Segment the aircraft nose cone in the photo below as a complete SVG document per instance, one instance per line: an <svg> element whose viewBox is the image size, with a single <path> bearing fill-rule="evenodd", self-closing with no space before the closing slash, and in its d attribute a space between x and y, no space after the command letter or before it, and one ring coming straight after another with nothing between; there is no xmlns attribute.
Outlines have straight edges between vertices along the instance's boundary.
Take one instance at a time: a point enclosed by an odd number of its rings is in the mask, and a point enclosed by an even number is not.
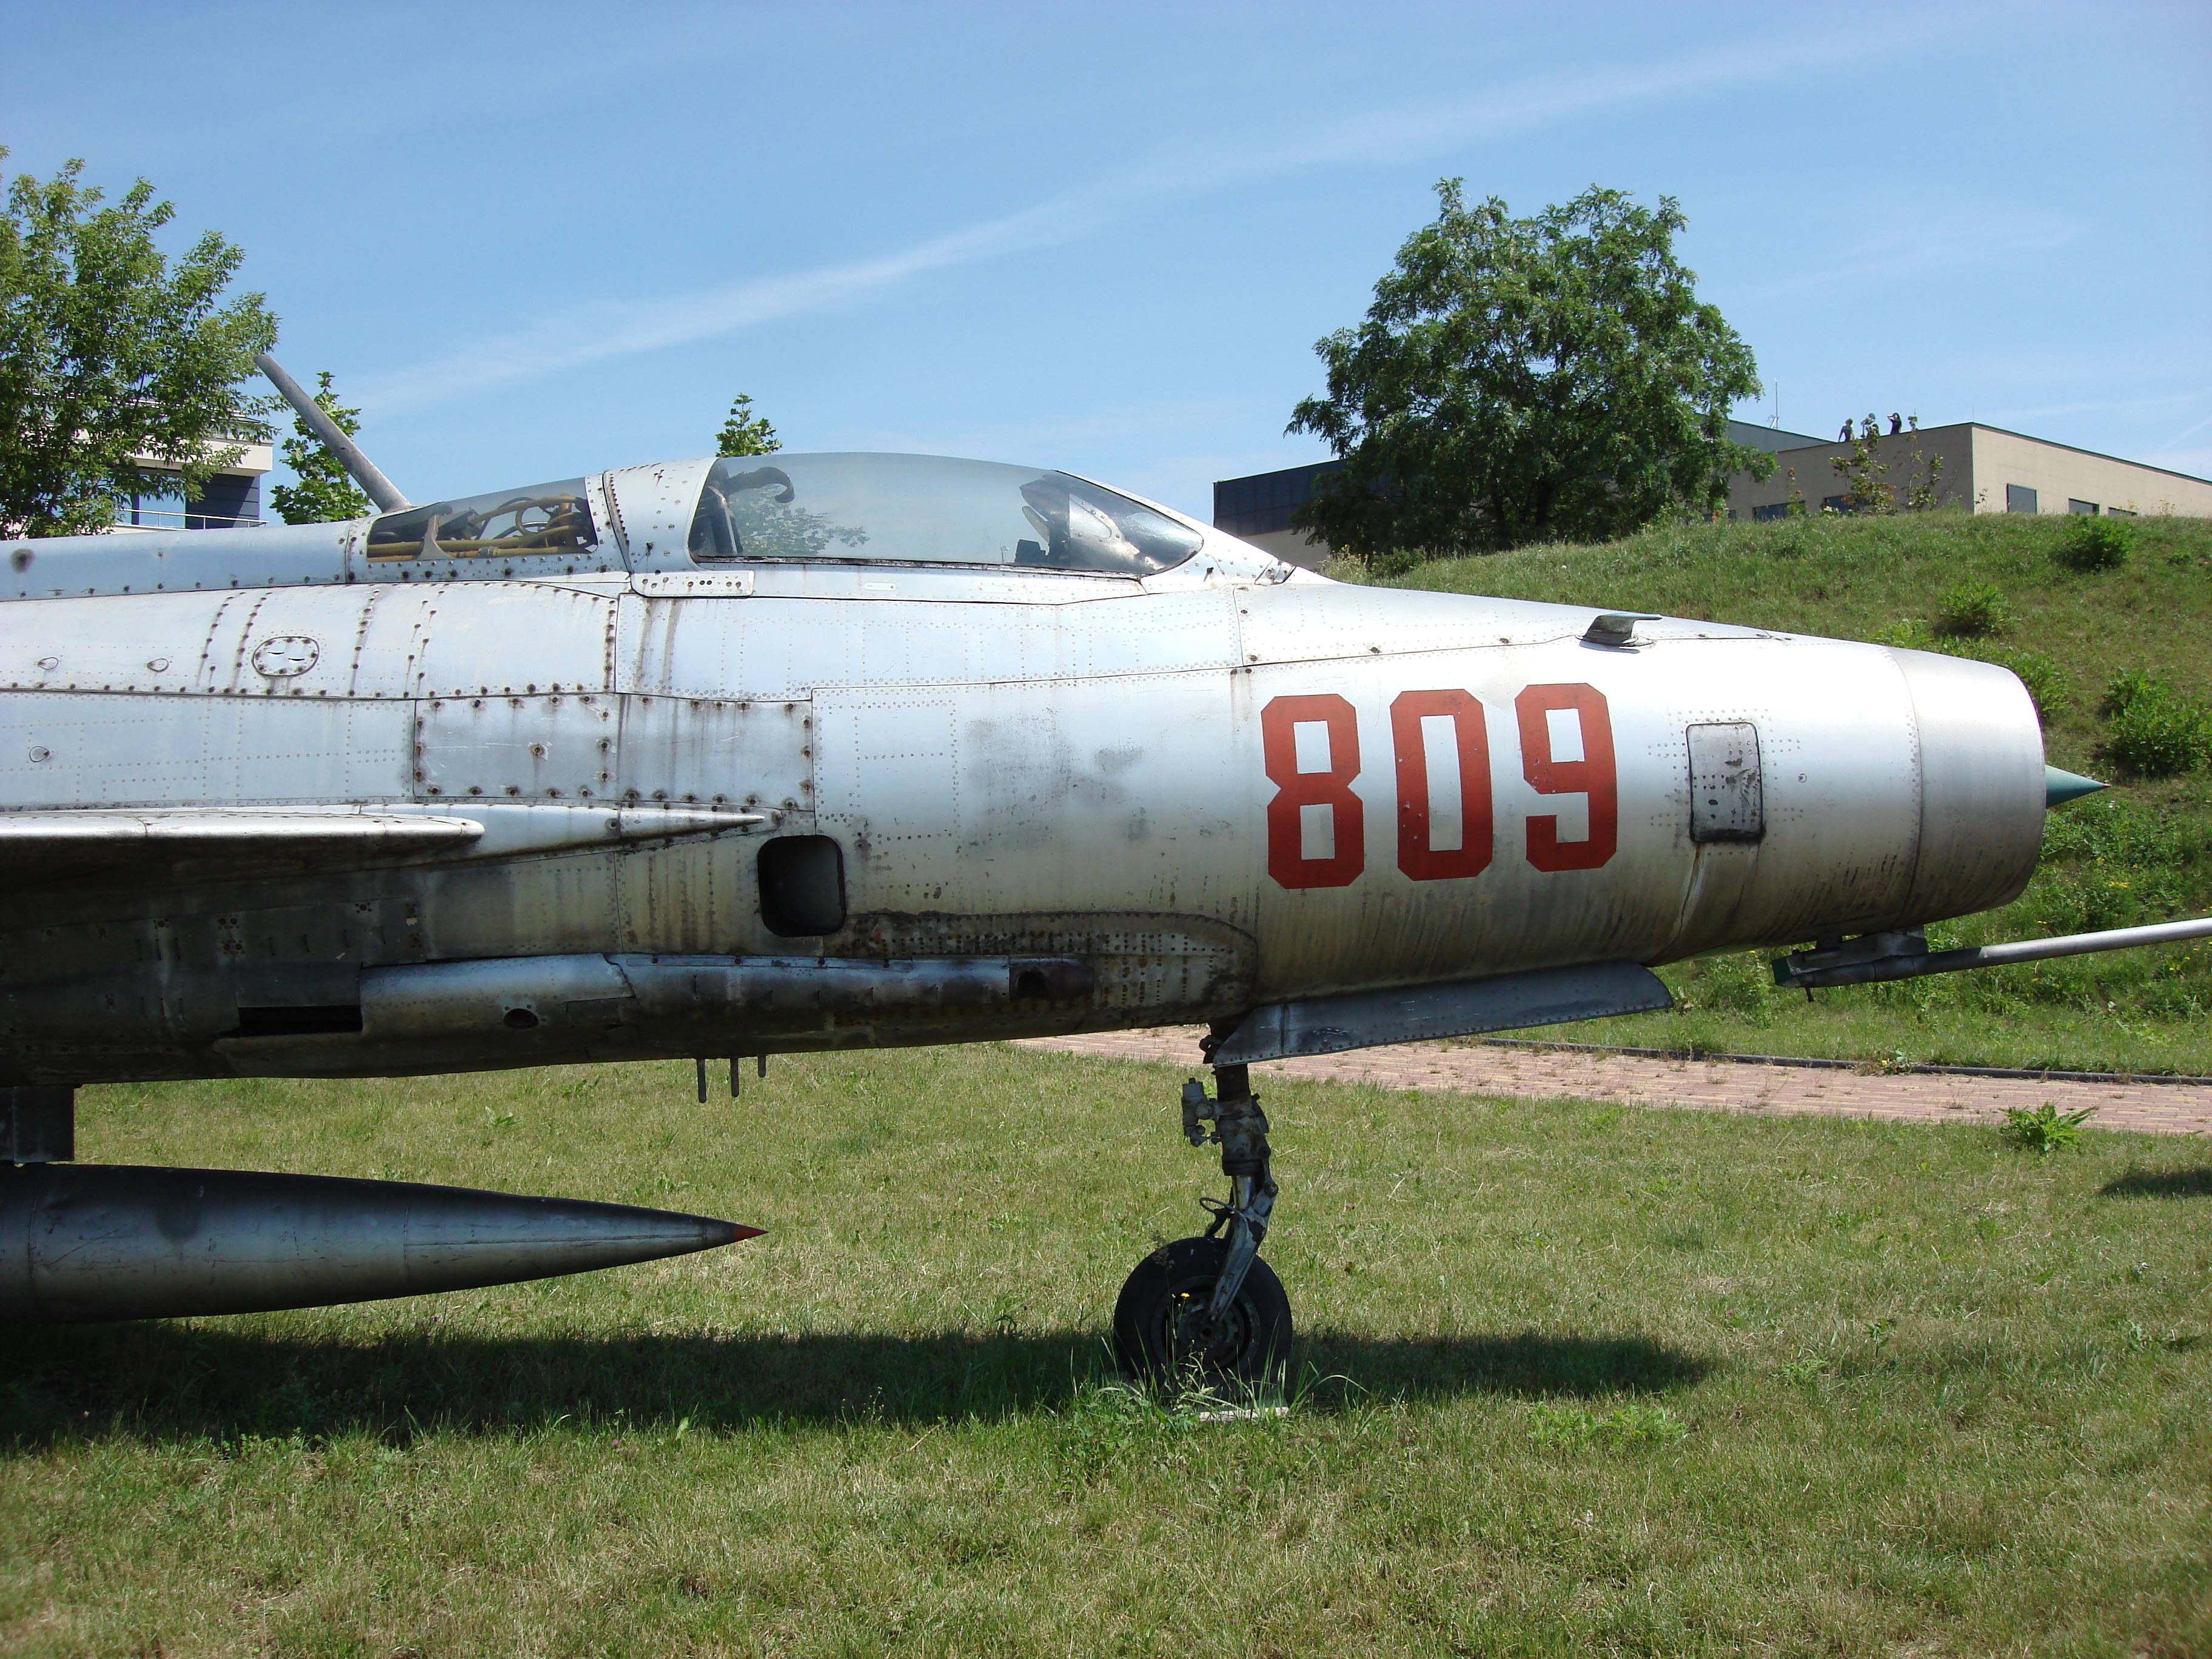
<svg viewBox="0 0 2212 1659"><path fill-rule="evenodd" d="M1911 697L1919 765L1920 830L1914 872L1904 913L1919 920L1969 914L2009 902L2024 889L2036 866L2043 842L2046 774L2042 732L2032 700L2015 675L1990 664L1926 653L1894 652Z"/></svg>
<svg viewBox="0 0 2212 1659"><path fill-rule="evenodd" d="M2046 765L2045 770L2046 811L2107 787L2103 782Z"/></svg>

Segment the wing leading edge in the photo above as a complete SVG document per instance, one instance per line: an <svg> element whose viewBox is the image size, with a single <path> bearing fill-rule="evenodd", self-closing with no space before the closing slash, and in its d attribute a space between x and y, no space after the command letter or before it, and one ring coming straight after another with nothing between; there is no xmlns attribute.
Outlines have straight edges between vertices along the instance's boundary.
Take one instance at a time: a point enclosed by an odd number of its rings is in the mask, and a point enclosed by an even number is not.
<svg viewBox="0 0 2212 1659"><path fill-rule="evenodd" d="M0 812L0 888L111 884L138 887L167 881L328 872L451 856L520 856L577 848L751 829L769 820L759 813L498 805L464 815L402 803L319 805L24 810Z"/></svg>

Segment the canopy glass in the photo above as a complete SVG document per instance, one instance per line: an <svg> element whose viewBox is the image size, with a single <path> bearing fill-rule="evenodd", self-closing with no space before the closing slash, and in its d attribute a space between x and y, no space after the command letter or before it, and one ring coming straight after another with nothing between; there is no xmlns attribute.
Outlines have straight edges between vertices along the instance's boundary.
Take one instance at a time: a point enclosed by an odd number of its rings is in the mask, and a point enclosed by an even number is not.
<svg viewBox="0 0 2212 1659"><path fill-rule="evenodd" d="M590 547L598 540L582 479L579 478L414 507L376 519L369 532L367 553L371 561L555 554Z"/></svg>
<svg viewBox="0 0 2212 1659"><path fill-rule="evenodd" d="M777 454L718 459L703 489L690 533L690 552L701 563L794 560L1025 567L1121 575L1145 575L1181 562L1202 545L1202 535L1155 509L1067 474L1000 464L912 455L864 453Z"/></svg>

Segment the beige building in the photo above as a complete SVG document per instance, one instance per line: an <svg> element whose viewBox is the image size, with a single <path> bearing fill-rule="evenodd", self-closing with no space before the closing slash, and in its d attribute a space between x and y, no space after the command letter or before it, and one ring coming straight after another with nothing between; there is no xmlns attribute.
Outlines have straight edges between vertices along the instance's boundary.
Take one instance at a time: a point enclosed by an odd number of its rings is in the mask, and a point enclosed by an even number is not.
<svg viewBox="0 0 2212 1659"><path fill-rule="evenodd" d="M1976 512L2212 516L2212 481L1972 422L1881 435L1875 459L1890 468L1881 479L1900 507L1908 503L1914 485L1932 477L1936 503ZM1738 473L1731 484L1728 517L1766 520L1788 514L1795 490L1808 512L1849 511L1852 483L1832 466L1832 459L1850 457L1853 446L1747 422L1729 423L1734 441L1774 453L1777 465L1764 483ZM1341 465L1328 461L1214 483L1214 525L1291 562L1318 569L1330 556L1328 547L1289 527L1290 516L1309 496L1316 479Z"/></svg>
<svg viewBox="0 0 2212 1659"><path fill-rule="evenodd" d="M1900 507L1908 503L1912 489L1932 480L1936 504L1974 512L2212 517L2212 481L1972 422L1881 435L1876 441L1875 459L1890 468L1881 478ZM1763 483L1741 472L1732 481L1728 509L1729 518L1763 519L1783 516L1799 498L1808 512L1849 511L1852 483L1832 465L1852 453L1850 444L1830 441L1775 448L1775 470Z"/></svg>
<svg viewBox="0 0 2212 1659"><path fill-rule="evenodd" d="M273 446L253 441L240 446L240 453L205 483L198 494L186 495L179 476L155 456L136 455L131 459L143 470L141 489L119 502L113 527L123 532L234 527L261 523L261 483L273 466Z"/></svg>

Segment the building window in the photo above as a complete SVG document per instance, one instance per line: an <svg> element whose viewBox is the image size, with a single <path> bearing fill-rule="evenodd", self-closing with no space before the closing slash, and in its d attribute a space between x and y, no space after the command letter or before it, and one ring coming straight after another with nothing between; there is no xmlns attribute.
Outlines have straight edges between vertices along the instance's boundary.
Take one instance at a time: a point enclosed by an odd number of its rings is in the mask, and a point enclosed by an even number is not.
<svg viewBox="0 0 2212 1659"><path fill-rule="evenodd" d="M1835 495L1823 498L1821 505L1823 512L1832 512L1840 514L1849 513L1849 497L1845 495Z"/></svg>
<svg viewBox="0 0 2212 1659"><path fill-rule="evenodd" d="M2034 514L2039 511L2037 490L2032 487L2008 484L2006 488L2006 512Z"/></svg>
<svg viewBox="0 0 2212 1659"><path fill-rule="evenodd" d="M119 501L114 521L118 525L137 528L179 529L185 526L185 500L179 478L151 471L140 475L139 488Z"/></svg>
<svg viewBox="0 0 2212 1659"><path fill-rule="evenodd" d="M258 475L218 474L207 480L199 495L187 500L184 522L185 529L222 528L258 525L261 521L258 516L260 478Z"/></svg>
<svg viewBox="0 0 2212 1659"><path fill-rule="evenodd" d="M1753 507L1752 516L1755 521L1770 521L1784 518L1789 515L1791 503L1785 501Z"/></svg>
<svg viewBox="0 0 2212 1659"><path fill-rule="evenodd" d="M259 475L220 473L209 479L197 495L186 493L180 477L149 470L140 474L139 489L119 499L114 521L119 526L161 530L221 528L258 525Z"/></svg>
<svg viewBox="0 0 2212 1659"><path fill-rule="evenodd" d="M2112 516L2132 519L2137 515L2133 508L2112 507L2106 510L2105 516Z"/></svg>
<svg viewBox="0 0 2212 1659"><path fill-rule="evenodd" d="M2068 510L2072 514L2095 516L2100 514L2100 505L2094 502L2069 498Z"/></svg>

